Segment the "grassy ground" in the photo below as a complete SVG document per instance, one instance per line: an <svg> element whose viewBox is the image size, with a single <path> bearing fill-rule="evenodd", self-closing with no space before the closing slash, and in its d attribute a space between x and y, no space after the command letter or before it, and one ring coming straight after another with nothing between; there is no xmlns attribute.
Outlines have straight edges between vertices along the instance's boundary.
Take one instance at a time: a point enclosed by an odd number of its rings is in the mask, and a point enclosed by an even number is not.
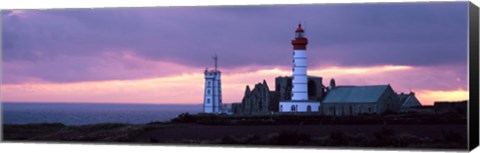
<svg viewBox="0 0 480 153"><path fill-rule="evenodd" d="M383 117L365 116L361 118L324 118L318 121L319 116L310 118L305 116L301 118L289 116L283 116L278 118L252 117L239 116L232 118L184 114L168 123L156 122L141 125L121 124L102 124L75 126L66 126L62 124L36 124L14 125L3 125L4 141L25 141L74 142L131 143L154 144L217 144L228 145L301 146L367 147L417 148L467 149L467 126L462 119L455 118L431 119L423 117L401 116L387 118ZM364 122L358 124L359 120Z"/></svg>

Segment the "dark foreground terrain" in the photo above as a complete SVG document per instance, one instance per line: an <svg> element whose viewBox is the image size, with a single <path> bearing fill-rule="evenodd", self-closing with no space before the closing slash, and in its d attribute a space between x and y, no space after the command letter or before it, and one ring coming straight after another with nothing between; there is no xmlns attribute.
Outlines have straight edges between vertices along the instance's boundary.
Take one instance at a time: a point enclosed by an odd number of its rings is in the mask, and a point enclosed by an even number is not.
<svg viewBox="0 0 480 153"><path fill-rule="evenodd" d="M309 146L374 147L407 148L467 149L467 125L461 120L444 118L440 120L425 118L421 119L400 117L386 118L373 117L339 118L323 118L323 122L303 117L294 121L296 117L225 117L199 116L183 114L169 122L157 122L146 124L103 124L72 126L67 126L58 123L44 124L4 125L3 137L4 141L57 142L90 142L113 143L126 143L153 144L157 143L168 144L219 144L242 145L258 145ZM360 121L365 124L356 123ZM289 121L288 124L282 121Z"/></svg>

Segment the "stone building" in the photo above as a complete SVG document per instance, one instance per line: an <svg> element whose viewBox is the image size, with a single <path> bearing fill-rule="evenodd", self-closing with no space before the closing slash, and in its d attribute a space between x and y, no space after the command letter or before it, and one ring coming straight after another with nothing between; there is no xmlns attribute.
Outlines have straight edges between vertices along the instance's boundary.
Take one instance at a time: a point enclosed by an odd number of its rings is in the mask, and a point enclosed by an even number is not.
<svg viewBox="0 0 480 153"><path fill-rule="evenodd" d="M282 101L288 100L291 99L292 82L292 78L290 77L276 77L275 80L275 90L278 94L279 96L278 98Z"/></svg>
<svg viewBox="0 0 480 153"><path fill-rule="evenodd" d="M292 81L291 77L276 77L275 80L275 91L270 91L266 81L265 80L261 83L256 84L252 90L249 86L246 86L244 96L241 103L232 104L232 112L235 114L264 114L279 111L279 102L282 100L286 100L291 99ZM314 101L321 101L325 94L325 88L322 82L322 77L308 76L308 88L309 92L308 94L309 100Z"/></svg>
<svg viewBox="0 0 480 153"><path fill-rule="evenodd" d="M397 112L400 110L401 104L400 100L398 96L393 90L390 85L375 85L371 86L331 86L329 91L323 101L322 106L322 114L330 116L347 116L356 115L364 113L373 114L381 114L387 112Z"/></svg>
<svg viewBox="0 0 480 153"><path fill-rule="evenodd" d="M278 97L275 91L270 91L268 86L265 80L261 83L256 84L252 90L249 89L251 88L247 85L246 87L244 96L241 104L236 104L232 105L232 109L233 113L238 114L263 114L275 111L278 111L278 107L275 107L278 102Z"/></svg>
<svg viewBox="0 0 480 153"><path fill-rule="evenodd" d="M323 79L322 77L312 76L308 76L307 78L308 82L307 87L308 85L308 99L312 101L321 101L323 98L325 94L325 87L323 84ZM275 91L278 92L280 101L283 101L291 99L292 82L292 78L288 77L284 76L286 77L276 77L275 82Z"/></svg>
<svg viewBox="0 0 480 153"><path fill-rule="evenodd" d="M414 92L409 92L411 93L406 94L402 92L401 94L398 94L398 96L402 105L401 106L401 112L416 112L420 111L421 106L422 106L420 102L416 97Z"/></svg>

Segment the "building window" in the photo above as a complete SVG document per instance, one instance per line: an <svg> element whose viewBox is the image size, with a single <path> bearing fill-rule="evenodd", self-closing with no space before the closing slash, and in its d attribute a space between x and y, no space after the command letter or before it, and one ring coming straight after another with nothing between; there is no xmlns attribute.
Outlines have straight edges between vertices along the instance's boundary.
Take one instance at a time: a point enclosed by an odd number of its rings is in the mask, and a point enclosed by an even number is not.
<svg viewBox="0 0 480 153"><path fill-rule="evenodd" d="M291 112L295 112L296 110L296 108L293 104L291 107Z"/></svg>
<svg viewBox="0 0 480 153"><path fill-rule="evenodd" d="M207 89L207 94L210 94L210 89Z"/></svg>
<svg viewBox="0 0 480 153"><path fill-rule="evenodd" d="M278 111L282 112L283 110L283 105L280 105L280 110Z"/></svg>
<svg viewBox="0 0 480 153"><path fill-rule="evenodd" d="M211 81L208 81L207 84L209 87L211 85Z"/></svg>
<svg viewBox="0 0 480 153"><path fill-rule="evenodd" d="M370 106L368 109L369 114L370 113L372 112L372 108Z"/></svg>
<svg viewBox="0 0 480 153"><path fill-rule="evenodd" d="M307 112L311 112L311 106L309 104L307 107Z"/></svg>
<svg viewBox="0 0 480 153"><path fill-rule="evenodd" d="M210 99L207 99L207 104L210 104Z"/></svg>

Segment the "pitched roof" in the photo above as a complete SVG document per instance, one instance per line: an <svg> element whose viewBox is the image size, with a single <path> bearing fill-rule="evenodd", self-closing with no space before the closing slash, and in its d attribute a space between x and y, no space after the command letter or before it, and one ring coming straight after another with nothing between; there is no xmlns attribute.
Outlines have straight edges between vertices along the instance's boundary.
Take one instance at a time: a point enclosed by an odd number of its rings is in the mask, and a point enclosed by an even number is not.
<svg viewBox="0 0 480 153"><path fill-rule="evenodd" d="M400 94L397 96L401 99L400 100L402 103L406 101L407 99L408 97L409 99L410 94Z"/></svg>
<svg viewBox="0 0 480 153"><path fill-rule="evenodd" d="M380 98L385 92L386 90L391 89L388 85L373 85L371 86L338 86L330 90L327 95L323 101L323 103L364 103L377 102Z"/></svg>
<svg viewBox="0 0 480 153"><path fill-rule="evenodd" d="M417 106L421 106L421 104L417 98L416 99L415 94L411 93L407 94L399 94L398 96L400 99L401 104L402 102L402 107L408 107Z"/></svg>

